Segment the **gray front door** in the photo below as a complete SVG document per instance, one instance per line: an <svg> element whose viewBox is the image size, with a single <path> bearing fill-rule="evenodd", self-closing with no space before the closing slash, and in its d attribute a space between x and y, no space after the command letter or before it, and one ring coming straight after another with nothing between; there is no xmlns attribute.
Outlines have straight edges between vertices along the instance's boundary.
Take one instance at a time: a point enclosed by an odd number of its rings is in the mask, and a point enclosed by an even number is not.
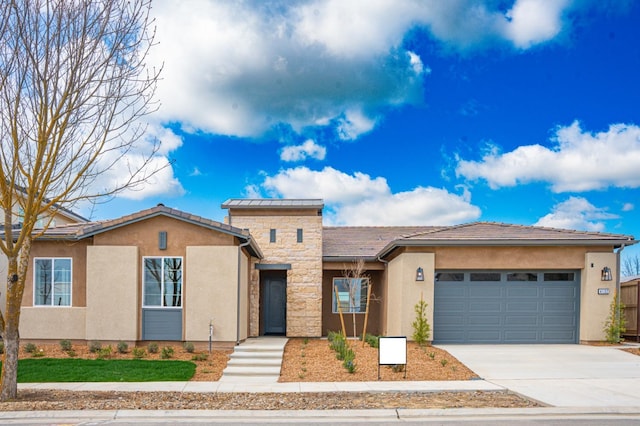
<svg viewBox="0 0 640 426"><path fill-rule="evenodd" d="M263 312L264 334L277 334L284 335L286 332L286 279L282 278L268 278L264 280L263 293Z"/></svg>
<svg viewBox="0 0 640 426"><path fill-rule="evenodd" d="M437 271L435 284L433 342L439 343L578 343L579 304L579 271Z"/></svg>

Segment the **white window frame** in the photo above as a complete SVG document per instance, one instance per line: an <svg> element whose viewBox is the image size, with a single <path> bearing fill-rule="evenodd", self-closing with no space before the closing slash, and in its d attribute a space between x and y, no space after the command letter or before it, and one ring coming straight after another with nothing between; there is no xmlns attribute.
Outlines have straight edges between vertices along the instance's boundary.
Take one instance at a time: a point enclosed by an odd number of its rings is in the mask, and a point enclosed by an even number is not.
<svg viewBox="0 0 640 426"><path fill-rule="evenodd" d="M33 307L39 307L67 308L73 306L73 258L69 257L35 257L33 261L34 268L33 273ZM37 273L38 272L37 265L38 262L44 260L50 260L52 268L51 275L51 304L37 304ZM55 264L57 260L69 260L69 279L68 283L69 287L69 304L61 305L55 303L56 295L55 290L56 286L55 279Z"/></svg>
<svg viewBox="0 0 640 426"><path fill-rule="evenodd" d="M354 295L355 303L352 301L348 291L340 291L340 287L338 287L338 296L342 301L346 296L346 303L348 304L346 307L344 301L341 305L342 309L342 313L348 313L365 314L366 308L367 289L370 284L370 279L365 277L360 278L334 277L332 280L332 313L337 314L339 313L336 301L336 281L340 281L355 280L359 282L359 285L353 289L355 294ZM360 300L360 304L356 302Z"/></svg>
<svg viewBox="0 0 640 426"><path fill-rule="evenodd" d="M184 271L185 273L184 258L181 256L143 256L142 261L142 296L143 308L172 309L182 309L184 302ZM180 306L169 306L165 305L165 280L164 282L165 273L164 275L165 259L180 259L181 263L180 295ZM161 271L162 279L160 293L160 297L161 305L146 305L146 293L145 270L145 264L147 259L161 259Z"/></svg>

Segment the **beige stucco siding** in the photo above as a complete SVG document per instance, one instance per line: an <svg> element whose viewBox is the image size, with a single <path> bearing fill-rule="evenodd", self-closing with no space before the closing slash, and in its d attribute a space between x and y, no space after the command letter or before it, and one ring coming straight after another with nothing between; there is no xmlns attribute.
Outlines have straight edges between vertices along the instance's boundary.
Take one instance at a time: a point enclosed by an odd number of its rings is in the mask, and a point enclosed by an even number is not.
<svg viewBox="0 0 640 426"><path fill-rule="evenodd" d="M426 248L421 250L433 251L436 255L435 269L569 269L582 269L584 265L584 259L585 247L555 247L551 246L531 247L490 247L475 246L471 247L450 247Z"/></svg>
<svg viewBox="0 0 640 426"><path fill-rule="evenodd" d="M415 320L414 306L419 302L421 297L428 305L428 318L429 324L433 324L434 282L434 273L435 257L433 253L404 253L391 261L388 265L388 274L389 280L386 309L387 327L386 334L390 336L407 336L411 338L413 331L411 323ZM416 271L420 266L424 272L424 281L416 281Z"/></svg>
<svg viewBox="0 0 640 426"><path fill-rule="evenodd" d="M139 311L139 282L138 251L137 247L116 246L89 246L87 250L87 297L86 340L116 340L135 341L138 337Z"/></svg>
<svg viewBox="0 0 640 426"><path fill-rule="evenodd" d="M86 335L85 324L87 309L83 307L21 307L20 330L21 337L31 339L57 339L84 340Z"/></svg>
<svg viewBox="0 0 640 426"><path fill-rule="evenodd" d="M185 320L185 340L190 341L207 341L209 337L209 322L213 322L213 341L235 342L237 326L238 260L238 246L204 246L192 247L186 247L186 266L184 298ZM243 283L241 287L241 301L246 299L246 284L247 276L246 272L240 275ZM247 323L245 318L241 324L241 339L246 338ZM246 318L247 303L243 302L240 308L245 312L240 316ZM247 267L245 255L242 269L246 271Z"/></svg>
<svg viewBox="0 0 640 426"><path fill-rule="evenodd" d="M580 327L580 341L585 342L606 340L606 336L603 329L606 320L609 314L609 307L615 296L616 289L617 265L615 253L586 253L581 278ZM610 281L601 281L601 271L606 266L611 269L613 279ZM598 295L598 289L609 289L609 295Z"/></svg>

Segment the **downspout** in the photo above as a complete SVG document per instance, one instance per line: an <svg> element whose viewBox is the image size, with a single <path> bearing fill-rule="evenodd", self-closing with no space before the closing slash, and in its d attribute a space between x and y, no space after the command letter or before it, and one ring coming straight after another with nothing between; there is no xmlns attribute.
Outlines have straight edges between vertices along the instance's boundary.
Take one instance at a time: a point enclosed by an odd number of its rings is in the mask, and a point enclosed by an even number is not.
<svg viewBox="0 0 640 426"><path fill-rule="evenodd" d="M237 285L237 310L236 333L236 345L240 345L240 308L241 286L241 262L242 248L248 246L251 241L251 237L249 236L246 242L242 243L238 246Z"/></svg>
<svg viewBox="0 0 640 426"><path fill-rule="evenodd" d="M385 312L384 313L384 322L383 326L385 335L387 334L388 318L388 302L389 282L389 274L388 267L389 261L383 260L379 254L376 259L384 265L384 266L387 296L385 301L384 299Z"/></svg>

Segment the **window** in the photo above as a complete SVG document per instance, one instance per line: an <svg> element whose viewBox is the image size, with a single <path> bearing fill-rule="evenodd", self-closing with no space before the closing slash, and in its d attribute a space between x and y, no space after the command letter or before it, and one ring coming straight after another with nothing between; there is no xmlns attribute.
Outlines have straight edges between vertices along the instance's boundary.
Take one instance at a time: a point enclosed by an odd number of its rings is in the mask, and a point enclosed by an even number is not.
<svg viewBox="0 0 640 426"><path fill-rule="evenodd" d="M435 281L440 282L455 282L464 281L464 273L443 272L439 272L435 274Z"/></svg>
<svg viewBox="0 0 640 426"><path fill-rule="evenodd" d="M574 281L574 273L556 272L554 273L544 273L544 281Z"/></svg>
<svg viewBox="0 0 640 426"><path fill-rule="evenodd" d="M275 243L276 241L276 229L270 229L270 243Z"/></svg>
<svg viewBox="0 0 640 426"><path fill-rule="evenodd" d="M143 259L144 267L143 287L144 293L143 299L145 307L181 307L182 299L182 258L178 257L146 257Z"/></svg>
<svg viewBox="0 0 640 426"><path fill-rule="evenodd" d="M527 272L519 272L515 273L508 273L507 276L507 281L529 281L533 282L538 280L538 275L537 273Z"/></svg>
<svg viewBox="0 0 640 426"><path fill-rule="evenodd" d="M470 281L501 281L501 275L500 273L488 272L479 272L477 273L470 273Z"/></svg>
<svg viewBox="0 0 640 426"><path fill-rule="evenodd" d="M36 258L34 262L34 306L71 306L72 262L70 258Z"/></svg>
<svg viewBox="0 0 640 426"><path fill-rule="evenodd" d="M367 289L369 284L368 278L333 278L332 305L333 313L338 313L338 307L337 302L339 301L342 313L364 313L366 310Z"/></svg>
<svg viewBox="0 0 640 426"><path fill-rule="evenodd" d="M297 228L297 243L302 243L303 241L303 229L299 228L298 230Z"/></svg>

